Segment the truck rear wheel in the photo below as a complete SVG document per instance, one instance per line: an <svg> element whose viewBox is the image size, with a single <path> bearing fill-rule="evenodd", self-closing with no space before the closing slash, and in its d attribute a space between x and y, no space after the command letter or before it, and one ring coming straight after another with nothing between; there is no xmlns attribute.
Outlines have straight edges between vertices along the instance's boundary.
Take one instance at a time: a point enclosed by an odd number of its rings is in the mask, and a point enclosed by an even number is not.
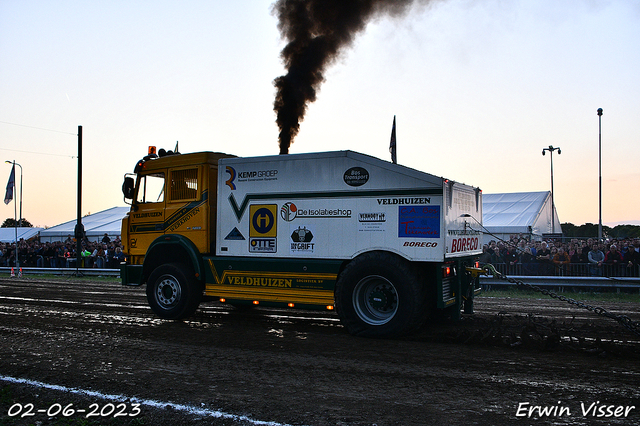
<svg viewBox="0 0 640 426"><path fill-rule="evenodd" d="M389 253L371 252L360 256L347 265L340 275L336 285L335 298L336 308L343 324L351 334L369 337L393 337L402 335L417 329L424 321L426 316L425 295L418 278L418 274L408 261Z"/></svg>
<svg viewBox="0 0 640 426"><path fill-rule="evenodd" d="M185 272L188 270L183 264L166 264L158 267L153 271L149 277L146 290L148 302L153 312L160 317L164 319L176 320L191 316L196 310L202 298L202 285L195 280L192 274Z"/></svg>

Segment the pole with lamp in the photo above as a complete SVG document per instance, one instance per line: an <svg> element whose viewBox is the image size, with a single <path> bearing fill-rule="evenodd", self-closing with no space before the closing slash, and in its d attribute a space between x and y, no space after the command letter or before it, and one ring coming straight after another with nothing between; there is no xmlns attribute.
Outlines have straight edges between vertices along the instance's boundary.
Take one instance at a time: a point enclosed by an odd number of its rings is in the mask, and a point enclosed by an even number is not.
<svg viewBox="0 0 640 426"><path fill-rule="evenodd" d="M599 120L599 213L598 236L598 241L602 243L602 186L601 163L601 117L603 114L603 109L598 107L597 113Z"/></svg>
<svg viewBox="0 0 640 426"><path fill-rule="evenodd" d="M554 202L553 173L553 153L556 149L558 152L558 154L561 154L561 150L560 147L554 147L550 144L549 147L542 150L543 157L548 150L551 156L551 189L552 211L552 233L555 233L555 206Z"/></svg>
<svg viewBox="0 0 640 426"><path fill-rule="evenodd" d="M15 170L15 166L20 167L20 214L19 218L16 222L15 232L16 248L16 268L20 268L19 259L19 254L18 233L17 228L21 227L22 221L22 179L23 171L22 166L14 161L8 160L4 162L13 165L13 170ZM17 209L17 204L17 200L13 200L16 204L14 206L14 210ZM17 217L17 212L13 214ZM7 202L5 197L5 203Z"/></svg>

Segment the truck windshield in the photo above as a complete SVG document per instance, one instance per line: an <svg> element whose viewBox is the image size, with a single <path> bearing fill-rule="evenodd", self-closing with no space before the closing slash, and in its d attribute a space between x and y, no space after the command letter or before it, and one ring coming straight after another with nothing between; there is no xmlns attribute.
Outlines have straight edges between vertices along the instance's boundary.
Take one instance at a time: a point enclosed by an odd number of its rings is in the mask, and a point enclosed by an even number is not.
<svg viewBox="0 0 640 426"><path fill-rule="evenodd" d="M138 193L136 201L139 203L149 203L164 202L164 192L165 178L164 173L156 173L147 175L140 176Z"/></svg>

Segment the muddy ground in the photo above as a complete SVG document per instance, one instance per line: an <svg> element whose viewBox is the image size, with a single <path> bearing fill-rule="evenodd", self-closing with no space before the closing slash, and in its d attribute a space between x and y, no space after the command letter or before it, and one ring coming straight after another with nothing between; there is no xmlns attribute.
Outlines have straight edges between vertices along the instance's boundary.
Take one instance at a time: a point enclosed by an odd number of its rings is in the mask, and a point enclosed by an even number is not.
<svg viewBox="0 0 640 426"><path fill-rule="evenodd" d="M445 424L485 425L540 424L573 425L608 424L640 424L640 338L609 319L553 299L519 300L504 298L477 298L475 316L465 316L460 323L431 323L415 335L397 340L374 340L349 336L334 313L256 309L242 312L218 303L205 304L189 321L166 321L156 318L148 308L143 288L125 288L117 284L72 278L67 281L5 278L0 280L0 425L82 425L101 424L124 425L248 425L252 424L329 425L412 425ZM640 320L639 306L632 303L597 303L615 314L627 314L635 321ZM90 411L63 416L61 408ZM594 404L603 411L582 413Z"/></svg>

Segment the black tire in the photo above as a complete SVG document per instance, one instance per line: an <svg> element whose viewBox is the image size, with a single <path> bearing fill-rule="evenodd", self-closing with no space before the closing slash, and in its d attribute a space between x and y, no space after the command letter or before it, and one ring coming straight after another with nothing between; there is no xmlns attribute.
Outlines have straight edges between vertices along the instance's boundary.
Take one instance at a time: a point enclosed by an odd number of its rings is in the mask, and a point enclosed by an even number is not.
<svg viewBox="0 0 640 426"><path fill-rule="evenodd" d="M348 264L340 275L336 284L335 297L336 309L343 324L351 334L360 336L384 338L400 336L414 331L423 324L426 318L427 308L425 301L425 292L420 282L418 273L409 262L398 256L383 252L369 252L358 257Z"/></svg>
<svg viewBox="0 0 640 426"><path fill-rule="evenodd" d="M203 293L203 289L202 284L195 280L194 275L189 272L189 268L181 264L166 264L158 267L153 271L149 277L146 290L148 302L153 312L161 318L165 319L174 320L182 319L191 316L197 309L202 299Z"/></svg>

